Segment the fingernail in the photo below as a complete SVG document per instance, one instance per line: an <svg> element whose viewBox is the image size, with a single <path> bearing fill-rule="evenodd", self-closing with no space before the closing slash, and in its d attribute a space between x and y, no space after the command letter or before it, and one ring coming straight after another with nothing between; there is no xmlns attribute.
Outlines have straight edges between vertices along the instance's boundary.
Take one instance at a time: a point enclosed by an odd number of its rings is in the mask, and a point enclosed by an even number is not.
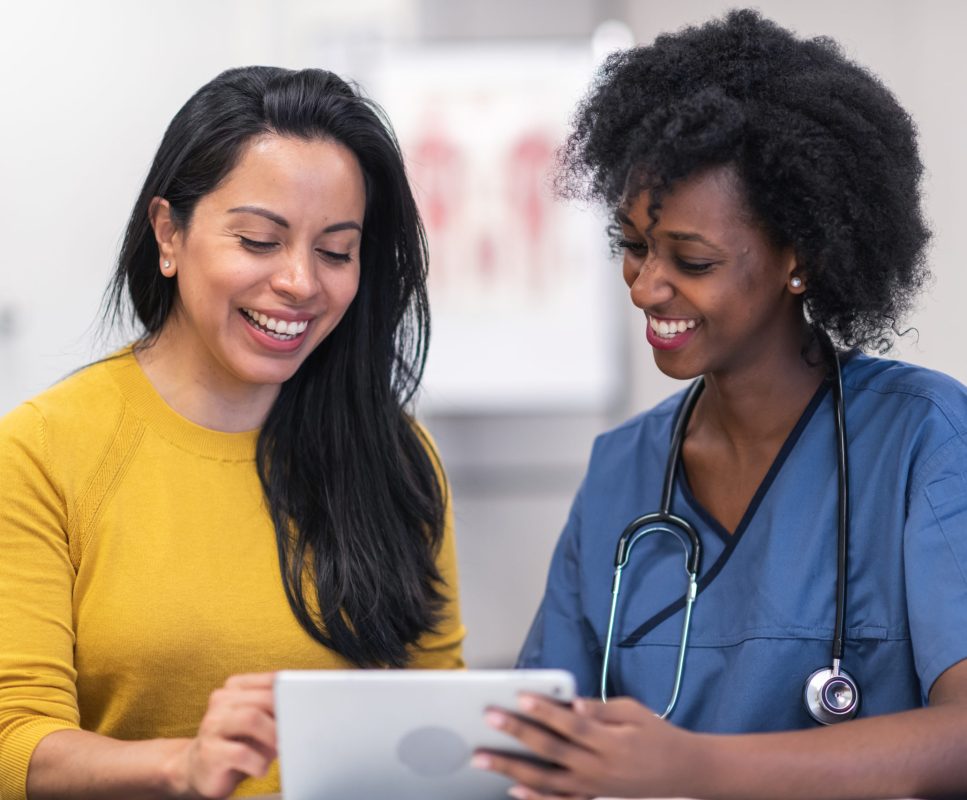
<svg viewBox="0 0 967 800"><path fill-rule="evenodd" d="M537 705L537 701L533 696L527 695L520 695L518 706L525 711L531 711L535 709Z"/></svg>
<svg viewBox="0 0 967 800"><path fill-rule="evenodd" d="M519 786L514 786L509 789L508 790L507 794L512 797L516 798L518 800L527 800L527 791L523 787Z"/></svg>
<svg viewBox="0 0 967 800"><path fill-rule="evenodd" d="M494 711L487 711L484 716L485 721L491 728L502 729L506 723L506 716L500 712Z"/></svg>
<svg viewBox="0 0 967 800"><path fill-rule="evenodd" d="M489 769L492 765L492 761L490 757L484 754L476 754L472 756L470 763L472 767L479 769Z"/></svg>
<svg viewBox="0 0 967 800"><path fill-rule="evenodd" d="M575 699L573 703L573 708L577 713L582 714L586 712L587 708L586 702L582 699Z"/></svg>

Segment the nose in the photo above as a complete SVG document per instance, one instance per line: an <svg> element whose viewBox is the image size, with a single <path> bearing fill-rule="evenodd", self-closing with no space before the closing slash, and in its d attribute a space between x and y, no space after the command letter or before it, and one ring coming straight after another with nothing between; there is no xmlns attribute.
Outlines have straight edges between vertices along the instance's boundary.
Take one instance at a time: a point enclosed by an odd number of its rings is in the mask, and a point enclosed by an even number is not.
<svg viewBox="0 0 967 800"><path fill-rule="evenodd" d="M273 290L291 302L298 303L307 300L319 291L320 285L315 254L311 251L307 253L297 252L289 253L286 259L272 275L271 284Z"/></svg>
<svg viewBox="0 0 967 800"><path fill-rule="evenodd" d="M675 290L668 266L663 259L650 252L645 257L630 265L628 258L625 262L625 278L629 286L631 300L636 307L644 310L657 307L674 298Z"/></svg>

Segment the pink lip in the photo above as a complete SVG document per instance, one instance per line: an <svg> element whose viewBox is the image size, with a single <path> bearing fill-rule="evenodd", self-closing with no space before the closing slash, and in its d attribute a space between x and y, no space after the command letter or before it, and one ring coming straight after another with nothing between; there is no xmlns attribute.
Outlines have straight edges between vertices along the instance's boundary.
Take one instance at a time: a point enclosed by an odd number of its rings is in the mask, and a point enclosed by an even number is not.
<svg viewBox="0 0 967 800"><path fill-rule="evenodd" d="M653 330L650 323L650 317L646 322L646 336L647 340L652 347L659 350L674 350L683 346L693 337L695 333L700 327L700 324L688 329L671 337L659 337ZM652 319L661 319L655 317Z"/></svg>
<svg viewBox="0 0 967 800"><path fill-rule="evenodd" d="M276 353L290 353L299 349L304 342L311 325L291 339L283 341L274 338L252 324L247 315L241 309L239 313L245 328L253 338L255 342L263 348ZM310 320L314 317L291 318L285 321L300 321L304 319ZM279 315L275 319L283 319Z"/></svg>

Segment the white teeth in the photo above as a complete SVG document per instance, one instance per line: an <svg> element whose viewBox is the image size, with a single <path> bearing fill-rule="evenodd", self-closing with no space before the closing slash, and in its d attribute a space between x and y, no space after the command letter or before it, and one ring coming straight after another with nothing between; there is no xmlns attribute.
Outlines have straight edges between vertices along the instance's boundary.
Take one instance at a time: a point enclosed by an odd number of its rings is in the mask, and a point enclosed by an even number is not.
<svg viewBox="0 0 967 800"><path fill-rule="evenodd" d="M271 337L282 341L291 339L305 331L308 326L308 320L294 321L277 320L262 313L249 309L242 309L245 314L252 322L268 332Z"/></svg>
<svg viewBox="0 0 967 800"><path fill-rule="evenodd" d="M666 338L671 338L696 327L696 320L692 319L686 320L682 319L669 321L663 320L657 320L648 316L649 325L653 332L659 336Z"/></svg>

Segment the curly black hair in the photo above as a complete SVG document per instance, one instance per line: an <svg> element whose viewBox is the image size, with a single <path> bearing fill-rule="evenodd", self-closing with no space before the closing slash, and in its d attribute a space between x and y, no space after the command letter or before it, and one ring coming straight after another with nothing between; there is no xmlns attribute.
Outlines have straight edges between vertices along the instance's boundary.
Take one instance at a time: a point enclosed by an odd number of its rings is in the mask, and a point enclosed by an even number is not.
<svg viewBox="0 0 967 800"><path fill-rule="evenodd" d="M602 201L611 207L648 189L653 220L663 197L677 182L704 168L731 164L742 181L748 210L778 246L792 246L808 280L804 303L809 320L843 346L889 350L899 323L928 276L924 253L930 234L921 210L920 185L923 168L918 155L915 124L889 90L871 73L848 59L830 38L801 39L751 10L738 10L703 25L660 36L651 44L610 55L573 117L573 130L561 150L558 188L567 196Z"/></svg>

